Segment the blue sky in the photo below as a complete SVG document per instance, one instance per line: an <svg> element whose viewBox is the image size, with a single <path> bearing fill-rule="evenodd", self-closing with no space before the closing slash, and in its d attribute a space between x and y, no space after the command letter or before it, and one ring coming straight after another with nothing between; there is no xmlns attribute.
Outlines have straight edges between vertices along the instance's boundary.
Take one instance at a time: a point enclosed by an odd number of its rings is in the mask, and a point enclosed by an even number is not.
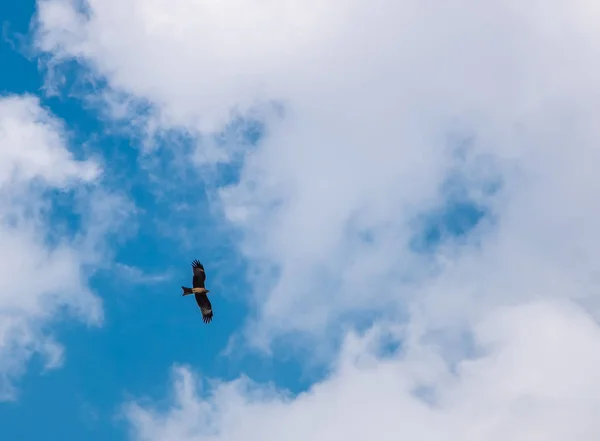
<svg viewBox="0 0 600 441"><path fill-rule="evenodd" d="M111 264L99 271L92 279L92 287L104 300L105 323L99 328L86 328L82 323L56 322L52 327L57 338L67 348L64 367L41 374L42 364L34 358L18 382L19 396L17 402L0 403L0 422L4 439L23 440L46 438L64 440L112 440L127 439L127 427L120 415L120 403L131 396L163 397L167 392L166 374L173 363L189 364L208 376L230 380L244 373L259 382L272 382L291 391L303 390L320 375L282 352L276 359L248 353L237 356L222 356L231 335L242 328L248 309L244 296L247 287L244 276L244 265L230 237L211 217L203 181L188 171L187 176L177 176L169 171L169 152L164 153L163 169L151 169L155 179L169 179L164 198L156 198L156 185L139 165L139 144L118 133L110 133L98 112L78 99L67 95L48 97L43 93L44 73L39 71L36 58L28 59L5 38L0 47L1 64L8 67L0 71L0 86L4 94L35 94L56 115L65 121L72 135L71 148L76 152L88 143L85 153L102 154L111 186L127 191L140 212L134 216L135 229L111 245L116 262L159 277L156 282L141 285ZM194 300L179 297L179 285L189 283L190 273L189 262L194 258L202 259L208 271L208 282L215 294L211 297L215 311L215 321L209 326L202 325ZM26 34L35 6L33 1L13 2L1 2L0 16L5 18L5 35ZM429 225L436 233L428 232L439 240L439 229L448 226L451 233L464 233L467 226L477 221L477 211L464 203L461 209ZM57 195L55 222L77 221L70 212L69 198L61 205ZM237 166L219 167L220 183L235 179ZM250 144L258 141L262 129L254 123L243 132ZM172 208L179 203L192 204L193 212L176 213ZM228 290L229 296L219 296L219 290ZM462 224L453 230L456 221Z"/></svg>
<svg viewBox="0 0 600 441"><path fill-rule="evenodd" d="M398 435L428 441L446 438L489 441L500 433L512 440L543 432L548 440L596 440L572 431L579 427L597 435L600 426L582 410L562 428L550 408L568 414L574 401L595 416L600 370L596 277L597 164L598 115L588 92L597 88L595 40L580 31L589 15L581 2L568 14L545 14L549 27L533 6L507 11L503 1L465 2L466 16L435 0L426 11L418 0L302 4L291 11L257 2L242 12L236 0L217 2L114 0L87 3L87 16L70 0L0 1L3 35L0 45L0 205L0 317L0 439L171 441L228 441L397 439ZM182 298L180 286L191 284L191 259L203 261L215 316L206 326L193 298ZM575 59L596 75L582 78L569 70ZM59 349L64 349L61 365L45 369ZM3 400L6 384L14 386L15 398ZM406 9L415 15L397 26Z"/></svg>
<svg viewBox="0 0 600 441"><path fill-rule="evenodd" d="M157 199L148 174L138 166L138 145L119 134L103 134L105 127L98 114L77 99L66 96L48 97L42 92L43 73L39 72L36 59L27 59L4 38L0 46L0 88L3 94L35 94L56 115L65 121L72 135L71 147L76 153L85 142L93 141L85 153L101 154L105 161L110 182L115 188L126 189L140 212L134 218L135 230L111 245L114 261L160 277L155 283L141 284L110 264L93 276L92 287L104 301L105 322L100 328L88 328L81 323L59 322L52 325L53 332L66 349L65 364L60 369L41 373L43 367L35 357L17 383L19 394L18 401L0 403L0 425L6 440L33 440L42 437L65 440L111 440L127 439L126 427L119 415L121 402L129 396L163 396L168 388L167 375L172 362L193 365L207 375L229 379L243 372L260 381L273 381L293 390L304 387L308 381L299 367L290 361L274 361L247 354L240 357L228 357L221 355L234 331L240 329L246 316L244 268L229 237L225 236L211 218L202 181L193 175L189 178L170 175L167 198ZM180 297L180 285L191 284L190 260L198 258L204 262L214 296L215 320L208 327L202 323L194 299ZM0 2L0 14L5 24L6 34L27 33L35 5L33 1L13 2ZM71 213L70 199L57 195L54 215L57 223L77 222ZM183 202L193 205L193 213L175 214L172 207ZM235 173L235 167L221 169L222 180ZM251 127L248 133L249 141L255 141L260 129ZM219 290L227 290L228 296L218 296Z"/></svg>

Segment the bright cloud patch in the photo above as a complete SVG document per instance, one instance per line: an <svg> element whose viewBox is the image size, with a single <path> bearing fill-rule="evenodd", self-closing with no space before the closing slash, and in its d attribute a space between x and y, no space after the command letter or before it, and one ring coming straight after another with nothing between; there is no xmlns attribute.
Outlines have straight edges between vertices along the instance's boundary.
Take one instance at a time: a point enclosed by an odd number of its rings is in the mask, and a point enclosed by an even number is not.
<svg viewBox="0 0 600 441"><path fill-rule="evenodd" d="M76 160L67 148L65 130L61 122L46 111L34 97L5 96L0 99L0 262L0 278L2 282L0 288L0 399L11 399L16 392L11 380L23 372L26 363L34 353L43 354L47 368L57 367L62 362L62 348L53 338L47 327L50 321L64 309L89 323L99 323L102 319L102 307L99 299L90 292L83 264L95 262L98 240L102 240L103 232L112 215L97 213L92 226L86 222L78 231L60 231L65 226L51 220L53 212L52 190L67 194L77 189L93 189L101 170L98 164L90 160ZM114 201L99 196L86 210L109 203L115 208Z"/></svg>
<svg viewBox="0 0 600 441"><path fill-rule="evenodd" d="M125 410L132 423L136 440L151 441L212 439L226 441L330 439L356 441L365 439L396 440L400 437L427 441L456 440L474 441L529 440L565 441L570 439L593 440L600 428L594 411L600 403L600 329L587 314L566 304L540 302L523 307L502 309L476 323L475 337L482 355L476 359L461 361L452 371L439 357L437 347L412 343L399 353L381 360L377 346L380 329L363 338L349 337L334 373L324 382L316 384L307 392L293 398L282 392L258 386L243 378L234 382L215 385L202 391L188 368L175 368L174 406L165 413L145 405L129 404Z"/></svg>
<svg viewBox="0 0 600 441"><path fill-rule="evenodd" d="M591 409L597 404L598 288L598 230L600 182L597 174L600 107L593 93L600 88L598 8L588 1L531 3L496 1L334 1L324 2L154 1L130 0L88 1L84 12L67 0L41 0L37 20L37 44L55 67L74 58L108 82L102 96L120 118L124 104L113 97L145 100L153 106L147 128L183 130L195 134L223 130L235 114L249 115L275 101L284 109L277 118L263 114L265 128L257 147L246 155L237 182L217 192L226 219L242 233L241 250L251 263L255 315L246 333L254 344L266 346L291 334L310 344L312 355L328 355L332 337L344 335L344 326L370 317L377 325L382 319L405 325L408 353L388 362L372 356L366 368L342 359L339 370L310 393L290 401L224 386L216 389L214 401L196 398L188 381L181 382L178 407L166 416L135 407L130 414L141 440L199 439L208 433L220 439L293 437L394 437L401 433L422 439L593 439L598 429ZM424 368L431 369L424 389L434 404L426 404L410 392L421 385L415 376ZM456 208L446 185L453 180L460 181L462 210ZM436 247L418 249L414 243L431 232ZM477 351L465 344L465 335L479 343ZM470 142L452 141L457 132Z"/></svg>

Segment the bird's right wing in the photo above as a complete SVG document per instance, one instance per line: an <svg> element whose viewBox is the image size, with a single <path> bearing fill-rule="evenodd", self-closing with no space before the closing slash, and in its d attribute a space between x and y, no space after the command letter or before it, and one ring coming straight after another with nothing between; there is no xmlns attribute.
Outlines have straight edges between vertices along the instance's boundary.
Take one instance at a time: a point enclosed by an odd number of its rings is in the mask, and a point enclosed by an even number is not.
<svg viewBox="0 0 600 441"><path fill-rule="evenodd" d="M203 265L197 260L192 261L193 275L194 273L193 280L193 288L203 288L205 287L204 283L206 278L205 271Z"/></svg>

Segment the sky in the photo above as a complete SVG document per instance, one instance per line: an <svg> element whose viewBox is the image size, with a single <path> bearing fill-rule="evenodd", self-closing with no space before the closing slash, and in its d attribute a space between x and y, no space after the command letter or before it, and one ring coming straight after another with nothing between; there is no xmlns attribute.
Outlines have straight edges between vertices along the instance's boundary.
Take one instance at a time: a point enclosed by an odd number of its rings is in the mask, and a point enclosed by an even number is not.
<svg viewBox="0 0 600 441"><path fill-rule="evenodd" d="M0 3L0 202L0 429L2 440L226 441L399 439L481 441L596 441L600 428L596 413L600 400L600 253L598 228L600 180L597 176L600 106L600 8L589 0L564 2L373 0L283 1L249 0L28 0ZM190 285L192 259L203 262L215 318L206 326L193 299L181 296L181 285Z"/></svg>

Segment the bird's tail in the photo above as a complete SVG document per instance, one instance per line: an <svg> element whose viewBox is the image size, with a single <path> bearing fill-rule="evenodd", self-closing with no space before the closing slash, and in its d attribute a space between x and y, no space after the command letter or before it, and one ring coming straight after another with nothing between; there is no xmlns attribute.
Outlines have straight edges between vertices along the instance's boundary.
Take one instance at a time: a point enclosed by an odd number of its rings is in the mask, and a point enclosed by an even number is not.
<svg viewBox="0 0 600 441"><path fill-rule="evenodd" d="M192 294L193 293L192 288L190 288L182 286L183 293L182 294L183 296Z"/></svg>

